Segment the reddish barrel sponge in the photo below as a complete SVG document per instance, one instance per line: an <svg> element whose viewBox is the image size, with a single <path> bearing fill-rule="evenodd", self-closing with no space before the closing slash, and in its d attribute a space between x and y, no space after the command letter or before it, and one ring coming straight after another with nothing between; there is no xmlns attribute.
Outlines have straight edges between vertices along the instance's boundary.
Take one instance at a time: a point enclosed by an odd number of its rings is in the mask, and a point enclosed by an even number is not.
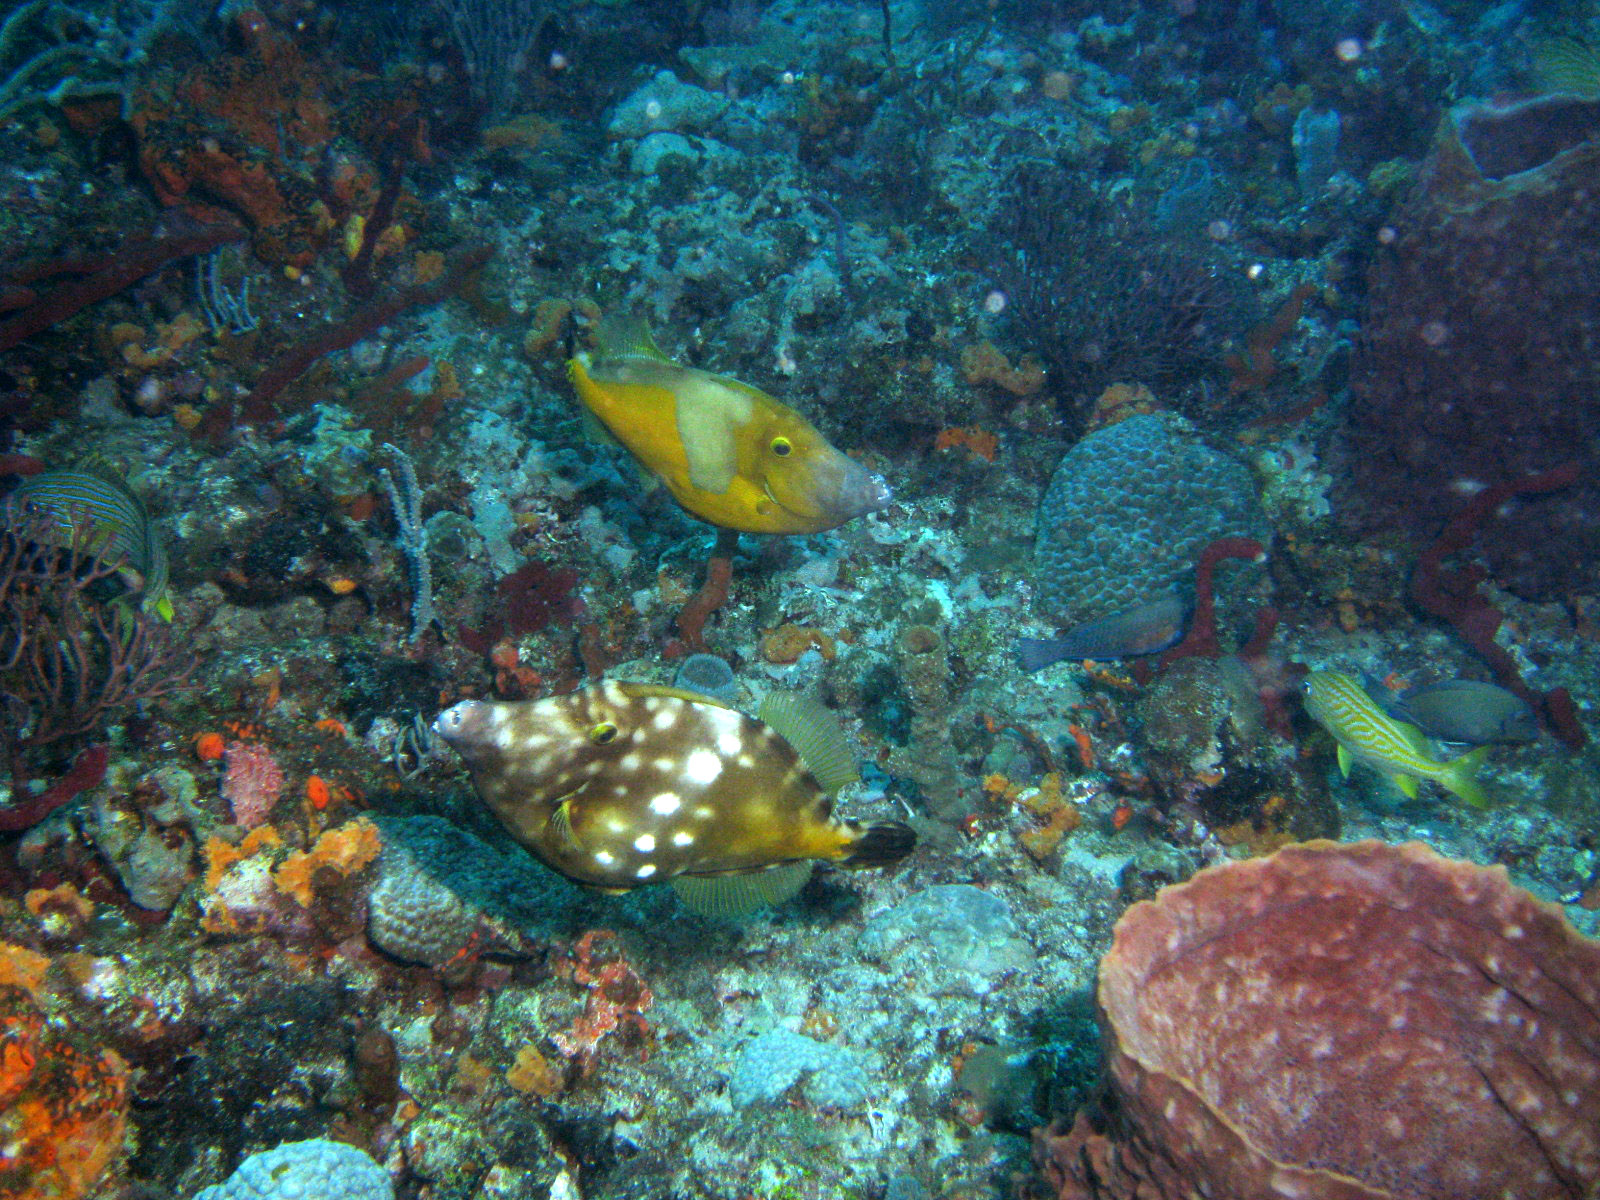
<svg viewBox="0 0 1600 1200"><path fill-rule="evenodd" d="M1600 561L1600 475L1591 436L1600 418L1600 355L1595 354L1600 285L1600 99L1555 94L1515 104L1466 104L1445 115L1411 194L1394 216L1374 273L1360 346L1352 366L1347 473L1338 507L1363 532L1398 531L1423 547L1471 495L1582 458L1582 474L1573 488L1519 499L1480 529L1477 548L1496 583L1529 600L1549 600L1589 584Z"/></svg>
<svg viewBox="0 0 1600 1200"><path fill-rule="evenodd" d="M1038 1133L1034 1152L1051 1194L1064 1200L1295 1196L1303 1200L1578 1200L1600 1190L1600 946L1578 935L1555 908L1511 885L1504 869L1450 860L1424 846L1316 841L1288 847L1267 858L1223 864L1128 910L1101 965L1098 996L1109 1037L1109 1074L1119 1108L1114 1128L1098 1133L1083 1115L1069 1134Z"/></svg>

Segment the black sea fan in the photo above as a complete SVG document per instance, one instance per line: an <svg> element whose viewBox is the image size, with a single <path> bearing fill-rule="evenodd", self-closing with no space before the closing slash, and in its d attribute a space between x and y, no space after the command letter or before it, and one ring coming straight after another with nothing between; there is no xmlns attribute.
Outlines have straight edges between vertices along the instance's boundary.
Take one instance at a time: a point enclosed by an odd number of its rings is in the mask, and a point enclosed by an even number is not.
<svg viewBox="0 0 1600 1200"><path fill-rule="evenodd" d="M1240 327L1240 295L1206 244L1162 233L1153 218L1136 208L1115 205L1101 196L1087 177L1050 161L1026 160L1013 169L988 239L988 267L1008 299L1017 350L1033 351L1046 361L1053 391L1070 411L1081 414L1105 385L1118 381L1143 382L1153 386L1193 378L1218 363L1224 341Z"/></svg>

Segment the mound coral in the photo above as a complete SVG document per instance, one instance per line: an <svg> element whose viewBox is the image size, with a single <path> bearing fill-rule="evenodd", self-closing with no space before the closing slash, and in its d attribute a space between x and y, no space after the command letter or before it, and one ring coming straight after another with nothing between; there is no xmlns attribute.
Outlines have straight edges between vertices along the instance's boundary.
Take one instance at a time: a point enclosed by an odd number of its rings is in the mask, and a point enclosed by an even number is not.
<svg viewBox="0 0 1600 1200"><path fill-rule="evenodd" d="M1133 415L1078 442L1061 460L1041 501L1035 549L1037 603L1041 614L1068 626L1129 609L1170 589L1188 592L1201 551L1216 539L1233 536L1263 537L1267 528L1247 469L1203 444L1186 421L1164 413Z"/></svg>
<svg viewBox="0 0 1600 1200"><path fill-rule="evenodd" d="M1573 932L1557 909L1510 885L1506 871L1443 858L1422 844L1318 842L1289 847L1267 858L1220 865L1127 910L1100 969L1099 1000L1111 1038L1109 1076L1119 1104L1115 1129L1098 1133L1082 1115L1069 1135L1038 1134L1035 1155L1054 1197L1159 1200L1196 1196L1296 1196L1306 1200L1488 1200L1492 1197L1563 1200L1595 1195L1600 1174L1600 945Z"/></svg>

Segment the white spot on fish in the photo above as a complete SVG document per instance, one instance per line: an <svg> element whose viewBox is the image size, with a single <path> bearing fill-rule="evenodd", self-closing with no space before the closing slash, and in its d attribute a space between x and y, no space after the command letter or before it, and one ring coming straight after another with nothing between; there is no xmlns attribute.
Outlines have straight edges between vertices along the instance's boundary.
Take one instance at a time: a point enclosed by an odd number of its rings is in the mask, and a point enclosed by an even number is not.
<svg viewBox="0 0 1600 1200"><path fill-rule="evenodd" d="M645 879L654 875L657 869L654 864L645 864L637 869L635 873L637 878L641 879Z"/></svg>
<svg viewBox="0 0 1600 1200"><path fill-rule="evenodd" d="M685 775L692 782L703 786L714 782L722 772L722 762L714 752L703 748L692 751L685 764Z"/></svg>
<svg viewBox="0 0 1600 1200"><path fill-rule="evenodd" d="M647 854L653 852L656 847L656 840L653 835L645 834L636 838L633 844L635 849L642 854Z"/></svg>
<svg viewBox="0 0 1600 1200"><path fill-rule="evenodd" d="M664 731L672 727L676 719L676 715L670 710L663 709L656 713L651 722L652 726L657 730Z"/></svg>
<svg viewBox="0 0 1600 1200"><path fill-rule="evenodd" d="M682 847L687 846L693 843L694 839L692 834L684 830L678 830L673 835L672 840L674 845Z"/></svg>
<svg viewBox="0 0 1600 1200"><path fill-rule="evenodd" d="M728 730L719 734L717 740L717 748L723 755L731 757L739 752L742 746L742 740L736 731Z"/></svg>
<svg viewBox="0 0 1600 1200"><path fill-rule="evenodd" d="M670 757L662 756L653 760L652 765L654 769L664 773L670 771L676 767L676 759Z"/></svg>
<svg viewBox="0 0 1600 1200"><path fill-rule="evenodd" d="M660 815L670 815L678 811L682 803L681 797L674 792L663 792L653 797L649 804L652 811Z"/></svg>
<svg viewBox="0 0 1600 1200"><path fill-rule="evenodd" d="M636 750L623 756L617 764L620 769L631 772L639 769L643 762L642 755Z"/></svg>
<svg viewBox="0 0 1600 1200"><path fill-rule="evenodd" d="M612 865L615 861L615 857L611 852L604 850L600 850L595 853L594 858L596 862L602 865Z"/></svg>

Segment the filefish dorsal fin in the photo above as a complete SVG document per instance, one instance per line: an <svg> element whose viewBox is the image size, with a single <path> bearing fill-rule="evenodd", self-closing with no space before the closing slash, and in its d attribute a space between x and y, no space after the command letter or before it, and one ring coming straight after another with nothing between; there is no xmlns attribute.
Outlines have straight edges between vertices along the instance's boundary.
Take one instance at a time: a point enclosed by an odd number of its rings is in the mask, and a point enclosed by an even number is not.
<svg viewBox="0 0 1600 1200"><path fill-rule="evenodd" d="M818 702L798 693L775 691L767 694L760 707L759 717L790 744L806 766L830 795L860 778L856 762L843 729L834 713Z"/></svg>
<svg viewBox="0 0 1600 1200"><path fill-rule="evenodd" d="M708 696L694 690L665 685L641 683L628 681L618 684L626 694L632 697L656 697L676 699L707 706L734 710L734 706L714 697Z"/></svg>
<svg viewBox="0 0 1600 1200"><path fill-rule="evenodd" d="M622 358L646 359L666 363L672 362L655 343L647 321L640 317L628 314L616 314L602 318L596 327L594 337L598 357L605 359Z"/></svg>

